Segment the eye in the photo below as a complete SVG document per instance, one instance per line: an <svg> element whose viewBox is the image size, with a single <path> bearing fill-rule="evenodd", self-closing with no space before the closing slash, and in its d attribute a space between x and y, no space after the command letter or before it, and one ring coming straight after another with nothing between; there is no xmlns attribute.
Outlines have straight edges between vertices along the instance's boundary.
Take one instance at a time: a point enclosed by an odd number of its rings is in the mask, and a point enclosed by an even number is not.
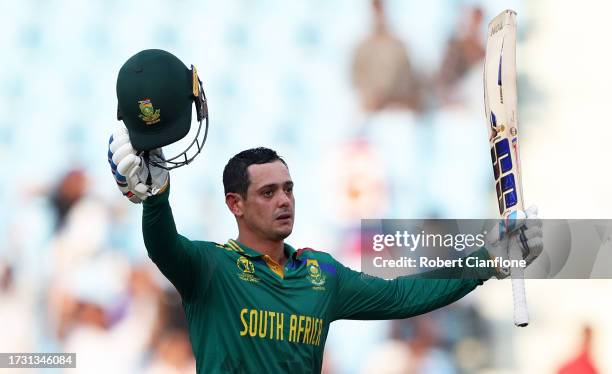
<svg viewBox="0 0 612 374"><path fill-rule="evenodd" d="M273 191L271 190L266 190L268 191L264 191L263 194L264 197L269 198L273 196Z"/></svg>
<svg viewBox="0 0 612 374"><path fill-rule="evenodd" d="M293 186L289 186L285 188L285 192L289 194L291 194L293 190Z"/></svg>

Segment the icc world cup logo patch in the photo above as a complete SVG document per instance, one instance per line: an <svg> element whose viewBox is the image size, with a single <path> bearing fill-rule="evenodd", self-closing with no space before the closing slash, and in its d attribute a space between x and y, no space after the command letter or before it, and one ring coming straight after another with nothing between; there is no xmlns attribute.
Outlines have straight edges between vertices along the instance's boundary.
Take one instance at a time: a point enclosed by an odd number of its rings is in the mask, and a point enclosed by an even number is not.
<svg viewBox="0 0 612 374"><path fill-rule="evenodd" d="M141 114L139 116L147 125L151 125L160 122L160 109L155 109L150 99L142 99L144 100L138 101Z"/></svg>
<svg viewBox="0 0 612 374"><path fill-rule="evenodd" d="M255 268L253 263L247 258L243 256L239 256L237 260L236 265L241 272L237 275L241 280L254 283L259 282L259 278L255 274Z"/></svg>
<svg viewBox="0 0 612 374"><path fill-rule="evenodd" d="M237 266L243 273L247 273L252 274L255 272L253 263L249 260L247 258L240 256L237 261Z"/></svg>

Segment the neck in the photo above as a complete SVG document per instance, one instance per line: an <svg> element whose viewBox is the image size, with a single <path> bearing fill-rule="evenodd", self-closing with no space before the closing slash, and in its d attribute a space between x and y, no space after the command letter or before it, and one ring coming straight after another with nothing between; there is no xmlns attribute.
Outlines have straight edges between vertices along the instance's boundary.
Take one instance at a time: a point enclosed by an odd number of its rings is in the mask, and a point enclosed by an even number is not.
<svg viewBox="0 0 612 374"><path fill-rule="evenodd" d="M257 251L258 252L268 256L280 265L284 265L286 259L284 249L284 240L270 240L255 236L250 233L240 232L237 239L241 243Z"/></svg>

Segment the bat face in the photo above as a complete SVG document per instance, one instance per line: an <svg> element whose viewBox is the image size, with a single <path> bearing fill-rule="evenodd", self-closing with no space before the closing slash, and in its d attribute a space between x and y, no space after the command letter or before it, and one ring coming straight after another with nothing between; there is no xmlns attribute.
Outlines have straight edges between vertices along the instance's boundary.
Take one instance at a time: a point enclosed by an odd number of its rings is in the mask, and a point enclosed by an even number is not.
<svg viewBox="0 0 612 374"><path fill-rule="evenodd" d="M518 133L516 119L517 94L516 85L515 50L515 15L512 11L496 17L489 25L489 37L487 43L484 77L485 95L485 110L488 123L490 150L499 209L501 216L506 218L518 209L522 209L522 196L520 178L520 166L518 154Z"/></svg>

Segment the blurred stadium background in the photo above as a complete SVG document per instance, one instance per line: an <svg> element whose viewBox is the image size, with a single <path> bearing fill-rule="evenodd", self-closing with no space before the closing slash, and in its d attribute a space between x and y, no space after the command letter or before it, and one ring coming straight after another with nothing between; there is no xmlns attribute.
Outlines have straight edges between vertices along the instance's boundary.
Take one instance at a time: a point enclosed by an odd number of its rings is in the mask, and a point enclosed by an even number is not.
<svg viewBox="0 0 612 374"><path fill-rule="evenodd" d="M517 10L519 23L518 62L525 193L528 204L537 203L544 218L609 218L612 180L605 169L612 127L605 123L612 57L607 46L609 4L593 0L579 2L430 0L426 2L390 0L379 3L368 0L224 1L74 1L32 0L0 3L0 50L0 163L0 352L77 352L78 367L68 373L187 373L195 371L178 297L147 258L140 232L140 207L130 205L116 190L106 160L107 140L116 123L115 78L125 59L142 49L161 47L198 67L210 103L211 129L203 154L191 165L173 172L172 202L178 227L189 238L222 241L235 236L235 223L223 203L221 172L229 157L243 149L261 145L275 148L288 161L296 186L298 220L290 243L328 251L347 264L359 268L359 218L473 218L496 216L482 105L482 61L487 21L506 7ZM392 322L339 321L332 325L326 350L325 373L586 373L592 364L600 373L612 373L611 281L536 281L526 282L533 324L522 330L513 327L510 282L491 281L458 303L422 317Z"/></svg>

